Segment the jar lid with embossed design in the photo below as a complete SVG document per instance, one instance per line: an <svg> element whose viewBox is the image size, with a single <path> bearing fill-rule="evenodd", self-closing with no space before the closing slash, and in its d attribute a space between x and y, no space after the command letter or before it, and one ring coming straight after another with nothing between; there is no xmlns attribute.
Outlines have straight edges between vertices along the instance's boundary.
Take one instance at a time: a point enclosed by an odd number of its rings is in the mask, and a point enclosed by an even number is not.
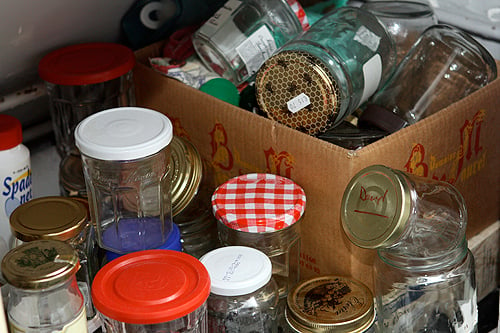
<svg viewBox="0 0 500 333"><path fill-rule="evenodd" d="M369 288L360 281L345 277L329 275L305 280L294 287L288 294L285 315L289 327L296 332L343 332L356 333L365 332L372 327L375 317L374 301L373 295Z"/></svg>

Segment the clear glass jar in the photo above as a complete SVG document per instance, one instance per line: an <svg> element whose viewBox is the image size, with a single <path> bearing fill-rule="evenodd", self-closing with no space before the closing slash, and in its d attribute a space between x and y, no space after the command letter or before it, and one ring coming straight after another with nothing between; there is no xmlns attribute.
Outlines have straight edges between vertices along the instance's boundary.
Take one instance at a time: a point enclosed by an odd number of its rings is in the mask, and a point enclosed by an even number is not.
<svg viewBox="0 0 500 333"><path fill-rule="evenodd" d="M192 333L207 333L207 301L210 291L210 277L204 265L197 259L185 253L171 250L144 250L124 255L108 263L97 273L92 286L92 297L96 308L101 315L104 329L108 332L119 333L155 333L160 332L175 333L179 332Z"/></svg>
<svg viewBox="0 0 500 333"><path fill-rule="evenodd" d="M79 267L78 258L75 250L67 243L54 240L36 240L21 245L9 251L2 261L2 272L9 285L9 294L7 310L10 332L50 333L55 332L78 333L87 332L87 324L84 299L78 287L75 274Z"/></svg>
<svg viewBox="0 0 500 333"><path fill-rule="evenodd" d="M456 249L440 257L430 258L421 257L417 258L393 253L384 249L379 249L374 266L374 290L376 297L377 321L377 332L455 332L477 332L478 315L477 308L477 290L475 278L473 254L467 249L467 243L465 239Z"/></svg>
<svg viewBox="0 0 500 333"><path fill-rule="evenodd" d="M351 278L327 275L308 279L295 286L290 292L287 299L286 318L288 325L284 331L288 333L315 332L362 333L374 332L375 311L373 294L368 287L359 281Z"/></svg>
<svg viewBox="0 0 500 333"><path fill-rule="evenodd" d="M97 251L96 245L90 233L91 226L88 219L88 210L85 204L76 199L56 196L48 196L34 199L18 207L11 216L10 225L14 237L13 248L24 243L42 239L57 240L68 243L75 249L78 256L80 268L76 273L78 285L85 299L87 319L94 318L95 313L90 296L90 290L93 278L99 268L95 258Z"/></svg>
<svg viewBox="0 0 500 333"><path fill-rule="evenodd" d="M238 85L251 77L269 56L287 41L303 31L301 21L290 5L284 0L229 0L197 31L193 35L193 45L196 52L207 68L211 69L222 77L227 79ZM297 1L289 1L294 3L298 5Z"/></svg>
<svg viewBox="0 0 500 333"><path fill-rule="evenodd" d="M151 109L131 107L123 107L98 112L86 118L79 123L75 131L76 144L81 153L91 217L96 227L98 243L104 249L120 254L160 247L166 242L172 230L170 150L170 144L173 133L171 121L164 115Z"/></svg>
<svg viewBox="0 0 500 333"><path fill-rule="evenodd" d="M369 127L376 127L391 133L433 114L440 110L465 97L489 83L497 77L497 67L494 58L481 44L465 32L448 25L439 24L432 26L425 30L405 57L397 67L394 73L381 89L371 99L360 117L360 126Z"/></svg>
<svg viewBox="0 0 500 333"><path fill-rule="evenodd" d="M211 291L208 301L208 314L209 332L217 333L221 332L246 333L258 332L265 333L277 333L277 308L279 297L277 284L272 278L272 265L270 259L262 252L254 248L238 246L227 246L208 252L200 260L208 270L211 281Z"/></svg>
<svg viewBox="0 0 500 333"><path fill-rule="evenodd" d="M261 109L268 117L281 123L309 134L314 135L340 123L346 117L352 113L376 91L394 70L396 55L394 41L374 14L355 7L341 7L326 14L306 31L285 44L260 67L255 80L257 101Z"/></svg>
<svg viewBox="0 0 500 333"><path fill-rule="evenodd" d="M392 253L411 258L439 258L453 250L462 243L465 236L467 220L467 212L465 202L460 192L452 185L446 182L417 176L381 165L373 165L359 171L351 180L347 186L341 204L341 219L343 228L350 240L358 246L366 248L384 248Z"/></svg>

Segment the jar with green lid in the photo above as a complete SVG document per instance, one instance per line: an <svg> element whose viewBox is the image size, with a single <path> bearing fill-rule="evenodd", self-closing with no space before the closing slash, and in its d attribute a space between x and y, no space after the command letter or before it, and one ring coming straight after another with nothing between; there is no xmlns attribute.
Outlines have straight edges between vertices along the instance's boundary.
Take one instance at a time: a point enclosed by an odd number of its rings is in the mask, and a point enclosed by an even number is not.
<svg viewBox="0 0 500 333"><path fill-rule="evenodd" d="M373 295L369 288L361 282L355 279L330 275L304 280L291 290L287 298L287 306L285 314L288 325L286 333L325 332L352 333L374 332L373 324L375 319L374 300Z"/></svg>
<svg viewBox="0 0 500 333"><path fill-rule="evenodd" d="M88 209L83 199L57 196L49 196L34 199L18 207L12 214L10 218L10 224L12 232L15 237L13 247L29 242L42 239L63 241L72 246L76 251L81 268L76 273L78 284L86 301L86 312L89 319L94 317L95 313L90 296L90 286L99 266L95 238L90 236L91 231Z"/></svg>
<svg viewBox="0 0 500 333"><path fill-rule="evenodd" d="M36 240L21 245L9 251L2 261L2 273L9 286L9 298L7 308L8 320L11 333L49 333L54 332L77 333L87 332L87 324L84 298L78 287L75 274L79 268L79 263L76 251L67 243L54 240Z"/></svg>

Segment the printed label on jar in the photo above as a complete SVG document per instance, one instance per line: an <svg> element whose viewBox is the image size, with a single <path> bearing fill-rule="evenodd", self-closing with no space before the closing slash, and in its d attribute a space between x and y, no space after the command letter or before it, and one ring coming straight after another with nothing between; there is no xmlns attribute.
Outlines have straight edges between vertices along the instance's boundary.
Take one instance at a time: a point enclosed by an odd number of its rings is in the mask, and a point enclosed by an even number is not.
<svg viewBox="0 0 500 333"><path fill-rule="evenodd" d="M380 55L376 54L369 60L363 65L363 71L364 83L365 83L362 96L358 107L365 102L376 92L382 78L382 61Z"/></svg>
<svg viewBox="0 0 500 333"><path fill-rule="evenodd" d="M56 333L80 333L88 331L86 313L84 307L79 315L73 321L66 325L60 330L53 329L51 332ZM24 333L28 331L19 326L9 321L9 329L10 333ZM30 328L29 332L33 332L33 328Z"/></svg>
<svg viewBox="0 0 500 333"><path fill-rule="evenodd" d="M204 23L202 27L200 28L199 33L203 35L209 39L216 34L216 33L224 24L227 20L231 19L232 13L236 11L240 6L242 2L239 0L229 0L208 20Z"/></svg>
<svg viewBox="0 0 500 333"><path fill-rule="evenodd" d="M266 26L262 26L252 34L242 43L235 49L245 64L249 74L252 75L258 71L260 67L277 49L276 43L270 31Z"/></svg>
<svg viewBox="0 0 500 333"><path fill-rule="evenodd" d="M306 107L311 104L310 99L305 93L300 94L289 101L287 103L288 110L293 113L295 113Z"/></svg>

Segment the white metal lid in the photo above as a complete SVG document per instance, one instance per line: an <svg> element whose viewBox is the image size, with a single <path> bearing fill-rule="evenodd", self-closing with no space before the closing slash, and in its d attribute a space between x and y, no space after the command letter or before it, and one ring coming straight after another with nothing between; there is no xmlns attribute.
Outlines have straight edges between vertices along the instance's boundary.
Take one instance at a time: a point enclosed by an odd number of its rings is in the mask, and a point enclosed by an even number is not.
<svg viewBox="0 0 500 333"><path fill-rule="evenodd" d="M141 158L151 155L158 152L169 144L172 139L173 133L173 128L171 123L167 116L159 112L149 109L137 107L119 107L98 112L89 116L81 121L75 129L75 143L81 153L90 157L103 160L127 160Z"/></svg>
<svg viewBox="0 0 500 333"><path fill-rule="evenodd" d="M269 258L261 251L254 248L242 246L228 246L213 250L204 255L200 260L205 266L209 273L211 281L211 293L223 296L235 296L248 294L253 292L264 286L270 281L272 274L272 264Z"/></svg>

